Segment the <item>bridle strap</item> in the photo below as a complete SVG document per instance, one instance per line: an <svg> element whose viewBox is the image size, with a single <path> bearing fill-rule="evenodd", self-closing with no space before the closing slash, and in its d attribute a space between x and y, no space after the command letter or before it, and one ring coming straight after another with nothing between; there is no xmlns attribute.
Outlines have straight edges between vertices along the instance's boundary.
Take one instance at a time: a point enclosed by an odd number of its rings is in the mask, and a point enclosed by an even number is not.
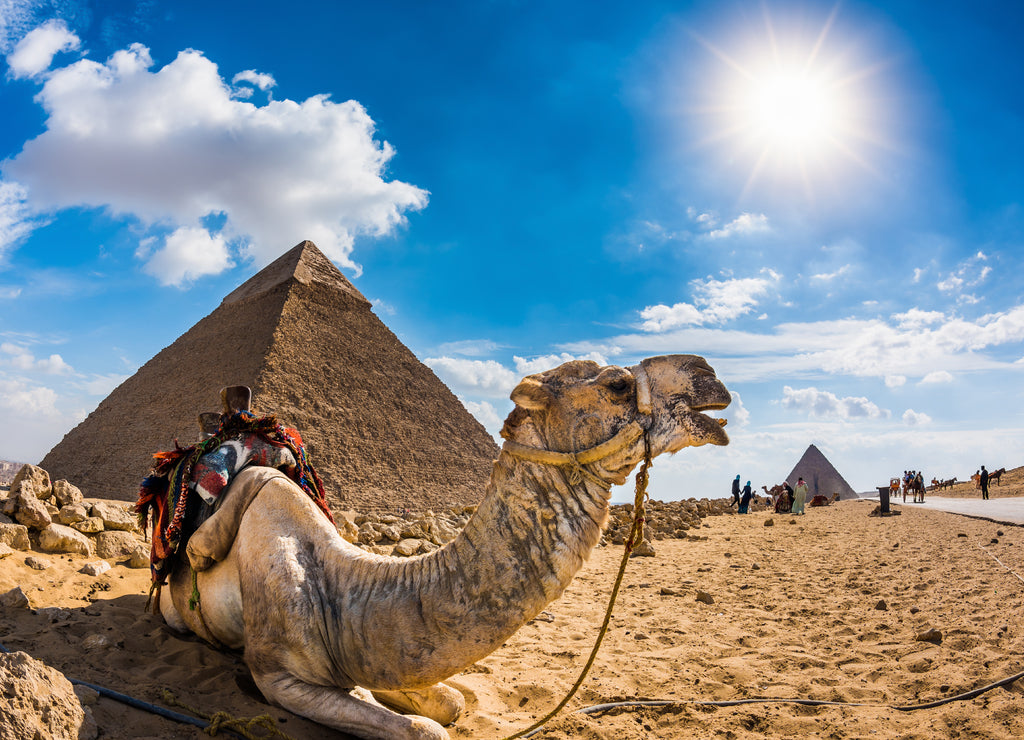
<svg viewBox="0 0 1024 740"><path fill-rule="evenodd" d="M532 462L555 466L567 466L571 468L570 483L579 484L582 475L587 473L580 466L601 460L631 445L641 438L646 431L637 421L631 421L610 439L594 447L576 453L558 452L529 446L509 440L504 441L503 450L520 459ZM604 486L609 487L604 481L594 476L588 475Z"/></svg>

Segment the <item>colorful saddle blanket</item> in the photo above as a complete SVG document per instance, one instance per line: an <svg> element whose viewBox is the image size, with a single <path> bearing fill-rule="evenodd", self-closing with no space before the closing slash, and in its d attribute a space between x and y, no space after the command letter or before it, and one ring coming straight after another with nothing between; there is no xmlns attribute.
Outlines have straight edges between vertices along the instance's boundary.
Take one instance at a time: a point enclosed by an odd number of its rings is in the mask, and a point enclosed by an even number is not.
<svg viewBox="0 0 1024 740"><path fill-rule="evenodd" d="M242 411L224 418L217 432L209 438L190 446L154 454L155 462L150 474L141 483L136 509L142 527L152 526L151 571L154 584L163 584L176 561L178 552L198 526L212 513L218 498L242 469L250 465L273 467L282 471L308 494L332 523L334 522L319 476L310 462L298 431L282 425L272 416L258 418L250 412Z"/></svg>

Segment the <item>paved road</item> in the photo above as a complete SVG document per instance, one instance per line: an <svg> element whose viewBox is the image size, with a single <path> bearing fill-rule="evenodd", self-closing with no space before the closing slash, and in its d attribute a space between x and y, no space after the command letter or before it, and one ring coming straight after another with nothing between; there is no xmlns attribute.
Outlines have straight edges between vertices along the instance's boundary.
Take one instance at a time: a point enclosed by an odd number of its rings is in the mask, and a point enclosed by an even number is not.
<svg viewBox="0 0 1024 740"><path fill-rule="evenodd" d="M907 507L918 507L949 512L969 516L990 519L994 521L1024 525L1024 497L1003 498L983 500L979 498L949 498L928 494L925 503L914 504L908 501L905 505L902 501L893 500L892 503Z"/></svg>

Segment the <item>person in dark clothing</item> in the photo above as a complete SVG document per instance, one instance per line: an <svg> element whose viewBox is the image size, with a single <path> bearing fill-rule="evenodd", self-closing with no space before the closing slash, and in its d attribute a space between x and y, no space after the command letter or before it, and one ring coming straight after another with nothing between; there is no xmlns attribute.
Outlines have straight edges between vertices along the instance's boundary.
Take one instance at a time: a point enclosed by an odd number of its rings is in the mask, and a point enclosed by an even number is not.
<svg viewBox="0 0 1024 740"><path fill-rule="evenodd" d="M784 480L783 487L783 492L780 497L779 505L776 510L776 513L788 513L791 511L794 495L792 487Z"/></svg>
<svg viewBox="0 0 1024 740"><path fill-rule="evenodd" d="M748 480L745 486L744 486L738 509L738 513L745 514L748 512L749 503L752 496L751 484Z"/></svg>
<svg viewBox="0 0 1024 740"><path fill-rule="evenodd" d="M980 472L980 485L983 499L989 499L988 486L989 478L989 474L984 465L982 465Z"/></svg>
<svg viewBox="0 0 1024 740"><path fill-rule="evenodd" d="M730 508L734 505L740 505L740 476L738 473L732 483L732 499L730 503Z"/></svg>

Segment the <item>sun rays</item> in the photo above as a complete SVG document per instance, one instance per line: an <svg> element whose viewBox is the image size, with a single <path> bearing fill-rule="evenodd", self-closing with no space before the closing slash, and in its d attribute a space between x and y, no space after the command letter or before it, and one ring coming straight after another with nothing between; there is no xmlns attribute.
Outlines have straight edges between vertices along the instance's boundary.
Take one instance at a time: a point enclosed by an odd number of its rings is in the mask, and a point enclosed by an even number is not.
<svg viewBox="0 0 1024 740"><path fill-rule="evenodd" d="M841 37L836 28L837 5L825 20L810 33L795 19L780 20L763 11L763 23L747 34L722 43L695 37L715 58L717 70L705 80L705 89L697 110L704 132L699 145L719 149L725 163L739 169L743 180L741 196L762 185L798 188L812 200L820 196L822 188L839 182L854 170L880 175L872 159L878 150L894 147L886 138L875 78L886 65L867 58L862 46Z"/></svg>

